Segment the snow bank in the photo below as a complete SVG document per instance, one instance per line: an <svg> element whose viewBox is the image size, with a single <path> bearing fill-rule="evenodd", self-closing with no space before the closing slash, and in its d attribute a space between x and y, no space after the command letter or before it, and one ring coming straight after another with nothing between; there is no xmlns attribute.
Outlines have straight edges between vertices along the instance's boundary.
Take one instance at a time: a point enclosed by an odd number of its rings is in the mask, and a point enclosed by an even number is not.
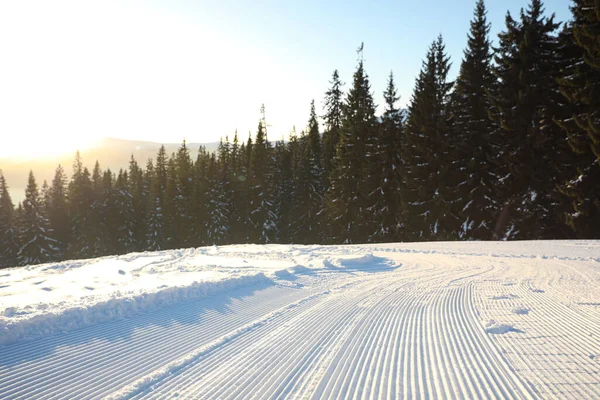
<svg viewBox="0 0 600 400"><path fill-rule="evenodd" d="M0 345L8 344L81 328L114 319L127 317L154 310L184 301L203 298L223 291L267 281L269 280L262 272L251 275L247 275L214 281L195 281L185 286L168 287L152 292L132 293L124 294L118 291L112 295L109 300L94 303L89 306L83 306L61 309L56 312L50 312L23 318L17 318L21 313L17 308L13 307L5 309L0 317Z"/></svg>

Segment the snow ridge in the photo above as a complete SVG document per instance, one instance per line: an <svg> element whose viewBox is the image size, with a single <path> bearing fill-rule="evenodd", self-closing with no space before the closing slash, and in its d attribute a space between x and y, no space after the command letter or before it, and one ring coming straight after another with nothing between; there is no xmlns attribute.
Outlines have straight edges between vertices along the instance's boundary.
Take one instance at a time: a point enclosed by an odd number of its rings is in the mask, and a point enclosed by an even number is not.
<svg viewBox="0 0 600 400"><path fill-rule="evenodd" d="M6 318L0 317L0 345L5 345L24 340L31 340L37 338L66 332L115 319L130 317L138 314L155 310L185 301L203 298L239 287L252 285L263 282L270 282L263 272L215 281L195 281L185 286L168 287L154 292L133 293L124 295L117 291L111 299L93 304L87 307L83 306L64 309L57 312L51 312L22 319ZM11 317L17 310L9 308L3 311L3 317Z"/></svg>

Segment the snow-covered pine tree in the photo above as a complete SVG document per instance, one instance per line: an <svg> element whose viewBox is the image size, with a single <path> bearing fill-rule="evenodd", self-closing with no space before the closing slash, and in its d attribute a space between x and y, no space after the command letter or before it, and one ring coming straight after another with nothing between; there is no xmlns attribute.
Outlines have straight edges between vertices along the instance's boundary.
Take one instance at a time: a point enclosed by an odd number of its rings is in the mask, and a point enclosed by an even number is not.
<svg viewBox="0 0 600 400"><path fill-rule="evenodd" d="M105 208L105 202L102 196L103 192L103 172L98 161L96 161L92 174L91 181L92 189L92 204L89 217L91 221L90 227L93 229L92 235L93 241L90 250L89 257L99 257L108 254L107 247L107 241L105 225L107 221L106 217L107 211Z"/></svg>
<svg viewBox="0 0 600 400"><path fill-rule="evenodd" d="M38 189L33 172L30 171L24 200L22 206L22 212L19 233L21 245L20 249L17 255L19 265L30 265L42 263L50 261L54 259L56 250L55 241L51 236L51 229L43 205L43 199Z"/></svg>
<svg viewBox="0 0 600 400"><path fill-rule="evenodd" d="M129 179L127 171L120 170L117 177L114 188L116 216L117 220L116 226L117 238L117 254L123 254L135 251L134 222L133 209L133 197L130 191Z"/></svg>
<svg viewBox="0 0 600 400"><path fill-rule="evenodd" d="M227 155L222 142L221 141L219 150L220 156L224 158L221 164L221 160L217 161L215 153L211 154L208 162L207 171L207 200L205 204L207 217L206 221L207 245L218 245L227 244L230 230L229 227L229 214L231 207L231 197Z"/></svg>
<svg viewBox="0 0 600 400"><path fill-rule="evenodd" d="M273 165L273 152L271 146L266 137L265 122L263 117L259 122L255 143L251 147L250 170L249 205L250 205L250 232L249 239L250 243L270 243L276 240L276 216L273 209L274 203L274 181L272 165Z"/></svg>
<svg viewBox="0 0 600 400"><path fill-rule="evenodd" d="M499 81L491 94L492 116L498 124L497 142L502 144L502 152L498 158L500 172L498 181L499 193L497 197L504 209L494 232L498 238L537 239L564 237L566 228L557 212L557 203L561 199L556 188L560 183L562 163L556 158L563 154L564 135L553 122L553 116L562 99L558 89L559 65L558 41L555 32L559 25L554 22L554 15L545 18L542 2L538 0L531 0L527 10L521 10L520 21L513 20L509 12L506 17L506 30L499 34L499 46L496 50L495 63L493 71Z"/></svg>
<svg viewBox="0 0 600 400"><path fill-rule="evenodd" d="M172 233L177 237L178 246L185 247L189 247L193 246L197 232L193 214L194 204L193 200L194 194L194 184L193 179L194 173L192 160L190 156L190 152L184 140L177 152L175 159L176 174L177 178L176 183L176 193L174 207L174 213L175 228Z"/></svg>
<svg viewBox="0 0 600 400"><path fill-rule="evenodd" d="M297 206L295 211L294 234L297 243L310 244L322 243L323 238L323 227L324 223L323 200L325 191L324 172L321 159L322 153L319 129L315 107L314 99L311 103L310 113L307 130L308 134L302 137L300 148L302 152L298 166L294 198L293 200Z"/></svg>
<svg viewBox="0 0 600 400"><path fill-rule="evenodd" d="M102 208L104 211L104 220L102 224L102 235L104 239L105 254L109 255L118 253L120 248L119 241L120 210L118 209L117 196L115 186L115 177L111 170L109 168L103 172L100 196L102 200Z"/></svg>
<svg viewBox="0 0 600 400"><path fill-rule="evenodd" d="M403 158L405 162L404 179L406 186L403 192L405 198L408 228L412 235L406 239L421 240L445 240L457 238L458 223L454 210L457 197L456 189L458 184L456 173L452 164L454 144L451 136L450 113L450 94L453 83L448 81L447 76L450 65L449 60L445 53L445 47L441 34L431 45L416 83L409 110L409 115L405 132L406 144L403 148Z"/></svg>
<svg viewBox="0 0 600 400"><path fill-rule="evenodd" d="M48 192L48 198L46 206L49 223L52 231L52 236L56 241L55 245L57 249L56 254L57 259L61 260L66 259L71 227L71 222L69 218L68 212L67 195L66 191L67 179L63 168L60 164L56 169L55 174Z"/></svg>
<svg viewBox="0 0 600 400"><path fill-rule="evenodd" d="M282 140L276 142L274 148L274 166L275 188L274 211L277 216L278 243L290 243L292 239L291 226L290 227L293 208L295 204L293 188L292 154L287 143Z"/></svg>
<svg viewBox="0 0 600 400"><path fill-rule="evenodd" d="M82 161L79 152L77 152L73 166L73 173L68 188L68 194L69 214L71 221L71 230L68 253L70 258L86 258L91 256L92 248L95 238L95 227L90 215L92 209L93 199L92 185L88 169L83 167Z"/></svg>
<svg viewBox="0 0 600 400"><path fill-rule="evenodd" d="M147 212L148 217L146 235L146 246L148 250L162 250L166 248L167 244L165 220L165 194L167 190L167 159L165 147L162 145L158 152L148 195Z"/></svg>
<svg viewBox="0 0 600 400"><path fill-rule="evenodd" d="M16 215L14 205L10 196L6 179L0 169L0 268L12 267L17 265L17 256L19 249L19 236L18 238Z"/></svg>
<svg viewBox="0 0 600 400"><path fill-rule="evenodd" d="M325 114L323 117L325 124L325 129L322 140L322 163L325 170L325 181L328 182L334 166L333 162L335 157L337 148L341 134L342 122L343 94L342 88L343 84L340 79L337 68L333 73L330 83L331 87L326 91L324 102Z"/></svg>
<svg viewBox="0 0 600 400"><path fill-rule="evenodd" d="M369 231L366 227L372 223L372 217L369 213L366 194L368 194L371 183L368 179L365 162L365 156L367 152L367 143L371 137L377 135L377 120L375 116L375 106L370 89L369 79L365 71L362 56L362 44L359 50L359 62L353 78L353 85L349 92L343 108L342 134L338 144L334 161L334 168L330 181L330 187L327 194L326 207L329 218L332 225L334 241L341 243L362 243L367 240Z"/></svg>
<svg viewBox="0 0 600 400"><path fill-rule="evenodd" d="M209 227L211 207L210 206L210 180L209 173L210 155L204 146L200 146L194 168L194 221L195 225L194 229L197 233L194 242L196 246L213 244Z"/></svg>
<svg viewBox="0 0 600 400"><path fill-rule="evenodd" d="M233 192L232 199L232 212L230 218L230 225L231 229L230 238L231 243L247 243L248 239L248 185L249 181L248 176L248 164L246 146L243 142L240 145L237 130L234 137L231 154L233 179L232 177L232 188Z"/></svg>
<svg viewBox="0 0 600 400"><path fill-rule="evenodd" d="M489 118L488 113L491 106L488 94L493 88L495 81L491 66L492 55L489 37L490 26L487 20L484 0L478 0L468 36L468 41L455 85L453 96L454 135L456 139L456 156L454 168L459 171L460 179L459 187L460 197L458 214L460 223L459 238L464 239L490 240L493 236L498 207L496 199L497 171L493 158L500 152L501 143L495 143L493 136L498 128L495 122Z"/></svg>
<svg viewBox="0 0 600 400"><path fill-rule="evenodd" d="M130 158L128 178L129 191L132 197L132 220L133 224L132 228L133 242L133 251L140 251L144 249L144 247L146 236L147 219L146 210L146 194L144 186L144 172L132 154Z"/></svg>
<svg viewBox="0 0 600 400"><path fill-rule="evenodd" d="M370 238L370 242L393 241L402 240L403 211L401 194L402 180L402 149L404 114L401 110L396 107L396 103L399 99L393 77L393 73L390 73L387 87L384 93L385 107L379 127L379 145L377 161L379 172L377 179L378 186L371 194L371 199L373 210L374 231Z"/></svg>
<svg viewBox="0 0 600 400"><path fill-rule="evenodd" d="M571 9L574 19L561 35L562 51L566 64L559 80L560 90L567 100L565 117L556 120L567 135L569 144L577 160L572 172L572 177L561 186L561 191L571 199L571 206L566 218L568 223L575 231L577 236L587 238L600 238L600 163L600 4L593 0L574 0Z"/></svg>

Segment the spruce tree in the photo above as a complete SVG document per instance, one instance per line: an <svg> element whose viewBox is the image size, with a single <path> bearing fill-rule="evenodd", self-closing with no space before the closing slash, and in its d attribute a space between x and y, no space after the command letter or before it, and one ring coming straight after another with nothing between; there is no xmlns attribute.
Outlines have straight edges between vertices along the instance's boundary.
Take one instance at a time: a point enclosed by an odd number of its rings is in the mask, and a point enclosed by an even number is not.
<svg viewBox="0 0 600 400"><path fill-rule="evenodd" d="M232 211L229 220L229 224L231 228L230 237L231 244L247 243L248 199L248 174L246 156L246 148L244 142L240 145L237 130L233 140L231 153L232 183Z"/></svg>
<svg viewBox="0 0 600 400"><path fill-rule="evenodd" d="M365 71L362 56L362 44L359 50L359 62L353 78L353 85L349 92L343 108L342 135L338 144L334 161L334 168L330 181L330 186L327 197L327 211L333 227L332 235L338 243L361 243L367 241L369 229L365 227L372 223L370 212L367 208L367 196L372 183L368 179L365 160L368 142L377 132L377 120L375 116L375 106L370 89L369 79Z"/></svg>
<svg viewBox="0 0 600 400"><path fill-rule="evenodd" d="M48 217L53 239L56 241L55 245L57 249L56 254L57 259L63 260L67 258L67 252L71 229L68 211L67 196L66 190L67 180L64 170L60 164L56 170L52 183L49 189L48 200L46 205Z"/></svg>
<svg viewBox="0 0 600 400"><path fill-rule="evenodd" d="M450 92L453 84L446 77L450 66L449 60L445 53L445 47L441 34L431 45L416 83L409 110L406 133L406 144L403 149L405 163L404 176L405 186L404 193L409 235L408 240L449 240L457 237L458 223L455 213L458 180L452 162L454 145L451 133L450 108Z"/></svg>
<svg viewBox="0 0 600 400"><path fill-rule="evenodd" d="M206 244L211 245L216 245L227 244L229 232L228 218L230 207L229 203L231 199L227 192L230 187L229 183L227 182L229 178L224 176L224 170L219 171L219 164L217 161L215 153L211 153L208 162L206 175L207 187L207 200L205 204L206 209L206 232L207 240Z"/></svg>
<svg viewBox="0 0 600 400"><path fill-rule="evenodd" d="M15 209L8 188L5 178L0 169L0 268L12 267L17 265L17 256L19 249L19 239L16 225L17 225Z"/></svg>
<svg viewBox="0 0 600 400"><path fill-rule="evenodd" d="M146 233L146 245L148 250L164 250L167 246L165 208L165 200L167 189L167 159L165 147L162 145L158 152L152 180L150 186L150 191L148 197L147 211L148 219L147 223L148 227Z"/></svg>
<svg viewBox="0 0 600 400"><path fill-rule="evenodd" d="M175 163L177 179L176 184L177 189L174 206L175 213L174 218L176 229L171 233L178 238L178 246L185 247L191 247L194 240L194 236L197 232L193 214L193 202L194 186L193 177L194 173L193 168L193 164L190 153L185 141L184 140L175 157Z"/></svg>
<svg viewBox="0 0 600 400"><path fill-rule="evenodd" d="M561 185L561 191L570 198L570 209L566 214L566 220L579 237L594 238L600 237L600 162L600 4L593 0L574 0L572 5L573 21L561 34L563 55L566 63L559 80L560 89L566 100L566 116L556 119L566 135L571 149L577 161L567 182Z"/></svg>
<svg viewBox="0 0 600 400"><path fill-rule="evenodd" d="M274 183L272 173L273 158L271 146L267 139L265 121L263 117L259 122L255 142L251 147L249 201L250 208L249 217L250 222L249 237L250 243L270 243L274 241L276 237L276 216L273 209L274 203Z"/></svg>
<svg viewBox="0 0 600 400"><path fill-rule="evenodd" d="M54 240L51 236L51 229L43 205L43 199L39 191L32 171L30 171L27 187L25 193L25 198L22 205L22 214L19 233L21 244L17 257L20 265L29 265L38 264L50 261L55 258L55 253L56 249Z"/></svg>
<svg viewBox="0 0 600 400"><path fill-rule="evenodd" d="M144 184L144 173L132 153L130 160L128 178L129 191L131 195L132 207L132 218L133 228L132 226L133 248L134 251L141 251L144 247L146 236L146 194Z"/></svg>
<svg viewBox="0 0 600 400"><path fill-rule="evenodd" d="M79 152L77 152L73 167L73 174L68 189L69 214L71 221L71 231L68 254L70 258L84 258L91 257L93 244L95 240L95 227L94 222L90 217L93 204L93 196L92 185L89 171L83 165Z"/></svg>
<svg viewBox="0 0 600 400"><path fill-rule="evenodd" d="M130 187L128 173L120 169L114 185L114 200L116 220L117 250L117 254L123 254L135 251L136 247L134 231L135 229L135 222L133 206L133 197L130 191Z"/></svg>
<svg viewBox="0 0 600 400"><path fill-rule="evenodd" d="M499 127L487 116L491 106L488 93L493 90L495 81L491 64L492 56L489 35L490 27L486 17L486 9L483 0L478 0L468 36L468 41L458 75L453 96L454 108L454 134L456 138L456 149L454 167L460 174L459 219L460 223L459 238L486 240L492 239L498 205L496 199L497 171L493 159L501 150L500 142L494 145L494 134Z"/></svg>
<svg viewBox="0 0 600 400"><path fill-rule="evenodd" d="M334 167L333 162L336 154L336 150L341 136L342 122L343 96L342 85L337 68L333 73L332 79L330 82L331 86L326 92L324 101L325 113L323 117L325 124L325 130L323 134L322 145L322 159L327 181Z"/></svg>
<svg viewBox="0 0 600 400"><path fill-rule="evenodd" d="M308 134L302 138L301 150L302 148L301 161L298 166L297 179L295 187L296 191L294 198L298 208L295 213L294 234L298 243L310 244L321 243L323 234L324 215L323 210L323 199L325 190L324 173L321 161L321 148L319 128L315 108L314 99L311 104L308 126Z"/></svg>
<svg viewBox="0 0 600 400"><path fill-rule="evenodd" d="M493 71L498 79L497 87L492 91L492 115L499 127L496 140L502 147L498 160L499 175L498 186L500 190L498 197L503 209L494 232L498 238L537 239L564 237L566 225L560 222L557 203L560 197L557 188L564 165L558 157L563 154L564 136L552 121L561 100L556 81L558 77L558 43L555 32L559 24L554 22L554 15L548 18L544 16L543 6L541 0L531 0L527 10L521 10L520 21L514 20L508 12L506 19L506 30L499 34L499 43Z"/></svg>
<svg viewBox="0 0 600 400"><path fill-rule="evenodd" d="M404 220L401 194L403 161L401 157L402 149L404 114L401 110L397 108L396 103L399 99L392 74L390 73L387 87L384 93L385 107L379 128L379 147L375 164L381 172L377 177L378 187L370 194L373 204L373 218L375 230L371 236L370 241L378 242L383 241L396 241L401 239L403 220Z"/></svg>

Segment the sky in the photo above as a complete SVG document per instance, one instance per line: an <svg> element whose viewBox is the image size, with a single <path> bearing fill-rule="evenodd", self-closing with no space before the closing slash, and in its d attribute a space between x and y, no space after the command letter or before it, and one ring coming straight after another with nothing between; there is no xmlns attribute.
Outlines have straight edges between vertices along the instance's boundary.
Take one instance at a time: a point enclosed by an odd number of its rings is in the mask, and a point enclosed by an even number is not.
<svg viewBox="0 0 600 400"><path fill-rule="evenodd" d="M372 0L368 1L334 0L275 1L131 0L21 0L0 2L0 157L44 157L89 146L103 136L166 143L193 142L212 142L238 131L243 140L256 131L261 104L265 105L269 139L274 140L287 136L294 126L299 133L307 124L311 100L315 99L318 114L334 68L338 69L346 89L350 86L357 61L356 49L363 41L365 66L371 81L373 94L381 112L387 77L393 71L401 99L398 105L406 106L429 44L441 33L444 37L453 64L451 75L457 74L476 0ZM502 29L507 9L515 16L528 0L487 0L488 18L492 25L492 38ZM548 14L554 12L558 21L570 19L569 0L546 0L545 5Z"/></svg>

